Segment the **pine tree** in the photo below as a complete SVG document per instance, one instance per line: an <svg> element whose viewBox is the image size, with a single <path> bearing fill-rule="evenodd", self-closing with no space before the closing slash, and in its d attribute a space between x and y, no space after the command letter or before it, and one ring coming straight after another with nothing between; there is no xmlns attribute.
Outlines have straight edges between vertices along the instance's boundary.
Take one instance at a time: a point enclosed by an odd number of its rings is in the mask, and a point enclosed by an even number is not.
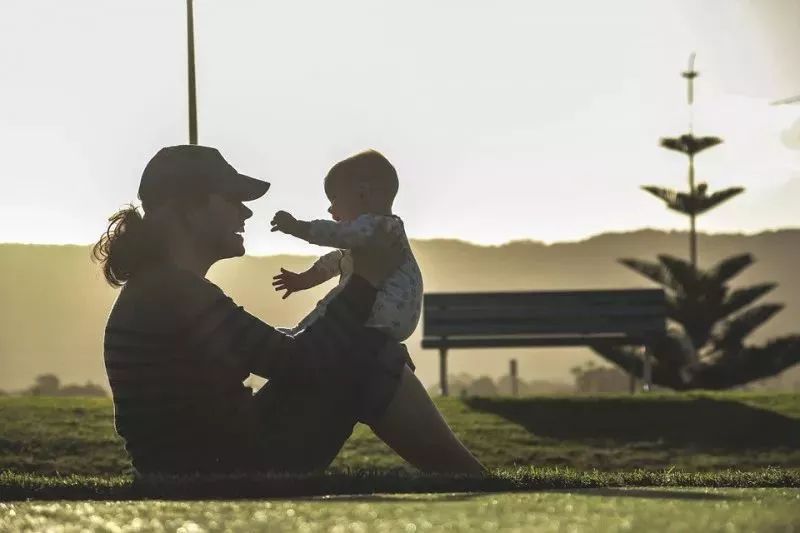
<svg viewBox="0 0 800 533"><path fill-rule="evenodd" d="M800 361L800 334L772 340L762 347L744 345L745 338L783 308L782 304L770 303L750 306L777 286L772 282L732 290L727 283L755 260L749 253L726 258L706 271L698 266L696 228L696 217L742 192L744 188L734 187L709 194L706 183L695 184L694 158L698 153L722 143L719 137L698 137L694 135L692 114L694 82L699 73L694 70L694 54L691 55L688 70L681 74L687 81L687 98L690 111L689 132L678 137L661 139L661 146L686 154L689 162L689 192L679 192L655 186L644 186L643 189L663 200L669 208L690 217L689 261L663 254L654 262L628 258L620 259L620 263L663 287L667 297L667 316L670 322L666 336L652 341L647 350L654 358L652 377L654 384L680 390L703 388L724 389L776 374ZM632 375L641 378L644 372L644 362L637 347L600 345L592 346L595 352Z"/></svg>

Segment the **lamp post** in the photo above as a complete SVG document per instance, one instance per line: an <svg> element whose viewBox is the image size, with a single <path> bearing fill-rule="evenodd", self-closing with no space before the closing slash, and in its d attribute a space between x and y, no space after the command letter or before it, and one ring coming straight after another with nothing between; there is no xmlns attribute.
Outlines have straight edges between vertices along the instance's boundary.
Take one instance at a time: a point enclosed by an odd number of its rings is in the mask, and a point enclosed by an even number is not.
<svg viewBox="0 0 800 533"><path fill-rule="evenodd" d="M196 99L195 67L194 52L194 35L193 12L193 0L187 0L187 44L188 76L188 102L189 124L189 144L197 144L197 122Z"/></svg>

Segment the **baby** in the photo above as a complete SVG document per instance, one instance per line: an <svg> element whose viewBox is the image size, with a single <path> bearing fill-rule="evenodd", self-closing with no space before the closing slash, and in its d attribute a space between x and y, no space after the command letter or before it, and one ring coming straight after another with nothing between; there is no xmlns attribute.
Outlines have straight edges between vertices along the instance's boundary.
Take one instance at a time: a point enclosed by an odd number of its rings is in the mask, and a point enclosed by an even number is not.
<svg viewBox="0 0 800 533"><path fill-rule="evenodd" d="M342 288L352 273L352 260L350 249L368 245L377 228L382 227L399 239L404 249L405 259L399 268L390 275L379 289L367 326L380 329L401 343L412 334L419 320L423 290L422 275L407 240L402 220L392 213L392 205L398 190L398 178L395 169L385 157L376 151L369 150L355 155L334 165L325 177L324 188L331 205L328 210L334 220L301 221L284 211L277 212L271 223L274 231L280 231L318 245L337 249L319 258L306 272L296 273L281 269L281 273L275 276L273 284L276 291L285 290L284 298L297 291L314 287L339 274L339 284L320 301L314 310L288 333L296 334L325 313L326 305Z"/></svg>

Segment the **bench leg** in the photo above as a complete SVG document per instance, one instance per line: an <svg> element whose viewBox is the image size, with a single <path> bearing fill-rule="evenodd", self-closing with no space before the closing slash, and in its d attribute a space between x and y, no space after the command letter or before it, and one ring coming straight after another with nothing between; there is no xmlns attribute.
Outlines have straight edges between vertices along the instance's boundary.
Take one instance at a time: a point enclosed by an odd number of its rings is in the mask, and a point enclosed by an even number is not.
<svg viewBox="0 0 800 533"><path fill-rule="evenodd" d="M652 370L651 357L648 349L646 345L643 349L644 368L643 377L643 383L642 390L646 392L651 390L652 386Z"/></svg>
<svg viewBox="0 0 800 533"><path fill-rule="evenodd" d="M511 390L511 394L514 398L518 396L518 368L516 359L510 359L510 370Z"/></svg>
<svg viewBox="0 0 800 533"><path fill-rule="evenodd" d="M447 365L447 348L440 348L439 355L440 353L440 388L442 396L448 396L448 388Z"/></svg>

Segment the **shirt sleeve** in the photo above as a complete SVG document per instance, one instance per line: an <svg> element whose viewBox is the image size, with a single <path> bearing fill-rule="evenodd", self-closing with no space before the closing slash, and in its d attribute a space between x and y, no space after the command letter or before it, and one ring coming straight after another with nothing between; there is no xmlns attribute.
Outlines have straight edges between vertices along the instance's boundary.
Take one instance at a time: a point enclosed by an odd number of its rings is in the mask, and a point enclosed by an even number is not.
<svg viewBox="0 0 800 533"><path fill-rule="evenodd" d="M374 234L378 226L382 221L384 217L366 214L351 221L339 222L324 220L315 220L310 222L308 242L319 245L347 249L364 246Z"/></svg>
<svg viewBox="0 0 800 533"><path fill-rule="evenodd" d="M341 274L341 268L340 264L342 257L342 251L337 249L319 258L312 266L313 269L325 275L325 281L326 281L336 276Z"/></svg>
<svg viewBox="0 0 800 533"><path fill-rule="evenodd" d="M238 306L216 286L202 278L186 273L198 279L186 281L181 294L174 295L181 304L178 339L187 353L214 360L220 364L233 366L264 377L292 383L315 384L328 382L332 379L353 379L353 369L381 349L388 340L386 336L373 328L364 327L376 296L376 290L360 276L352 276L337 296L329 303L325 314L299 334L292 336L280 332Z"/></svg>

